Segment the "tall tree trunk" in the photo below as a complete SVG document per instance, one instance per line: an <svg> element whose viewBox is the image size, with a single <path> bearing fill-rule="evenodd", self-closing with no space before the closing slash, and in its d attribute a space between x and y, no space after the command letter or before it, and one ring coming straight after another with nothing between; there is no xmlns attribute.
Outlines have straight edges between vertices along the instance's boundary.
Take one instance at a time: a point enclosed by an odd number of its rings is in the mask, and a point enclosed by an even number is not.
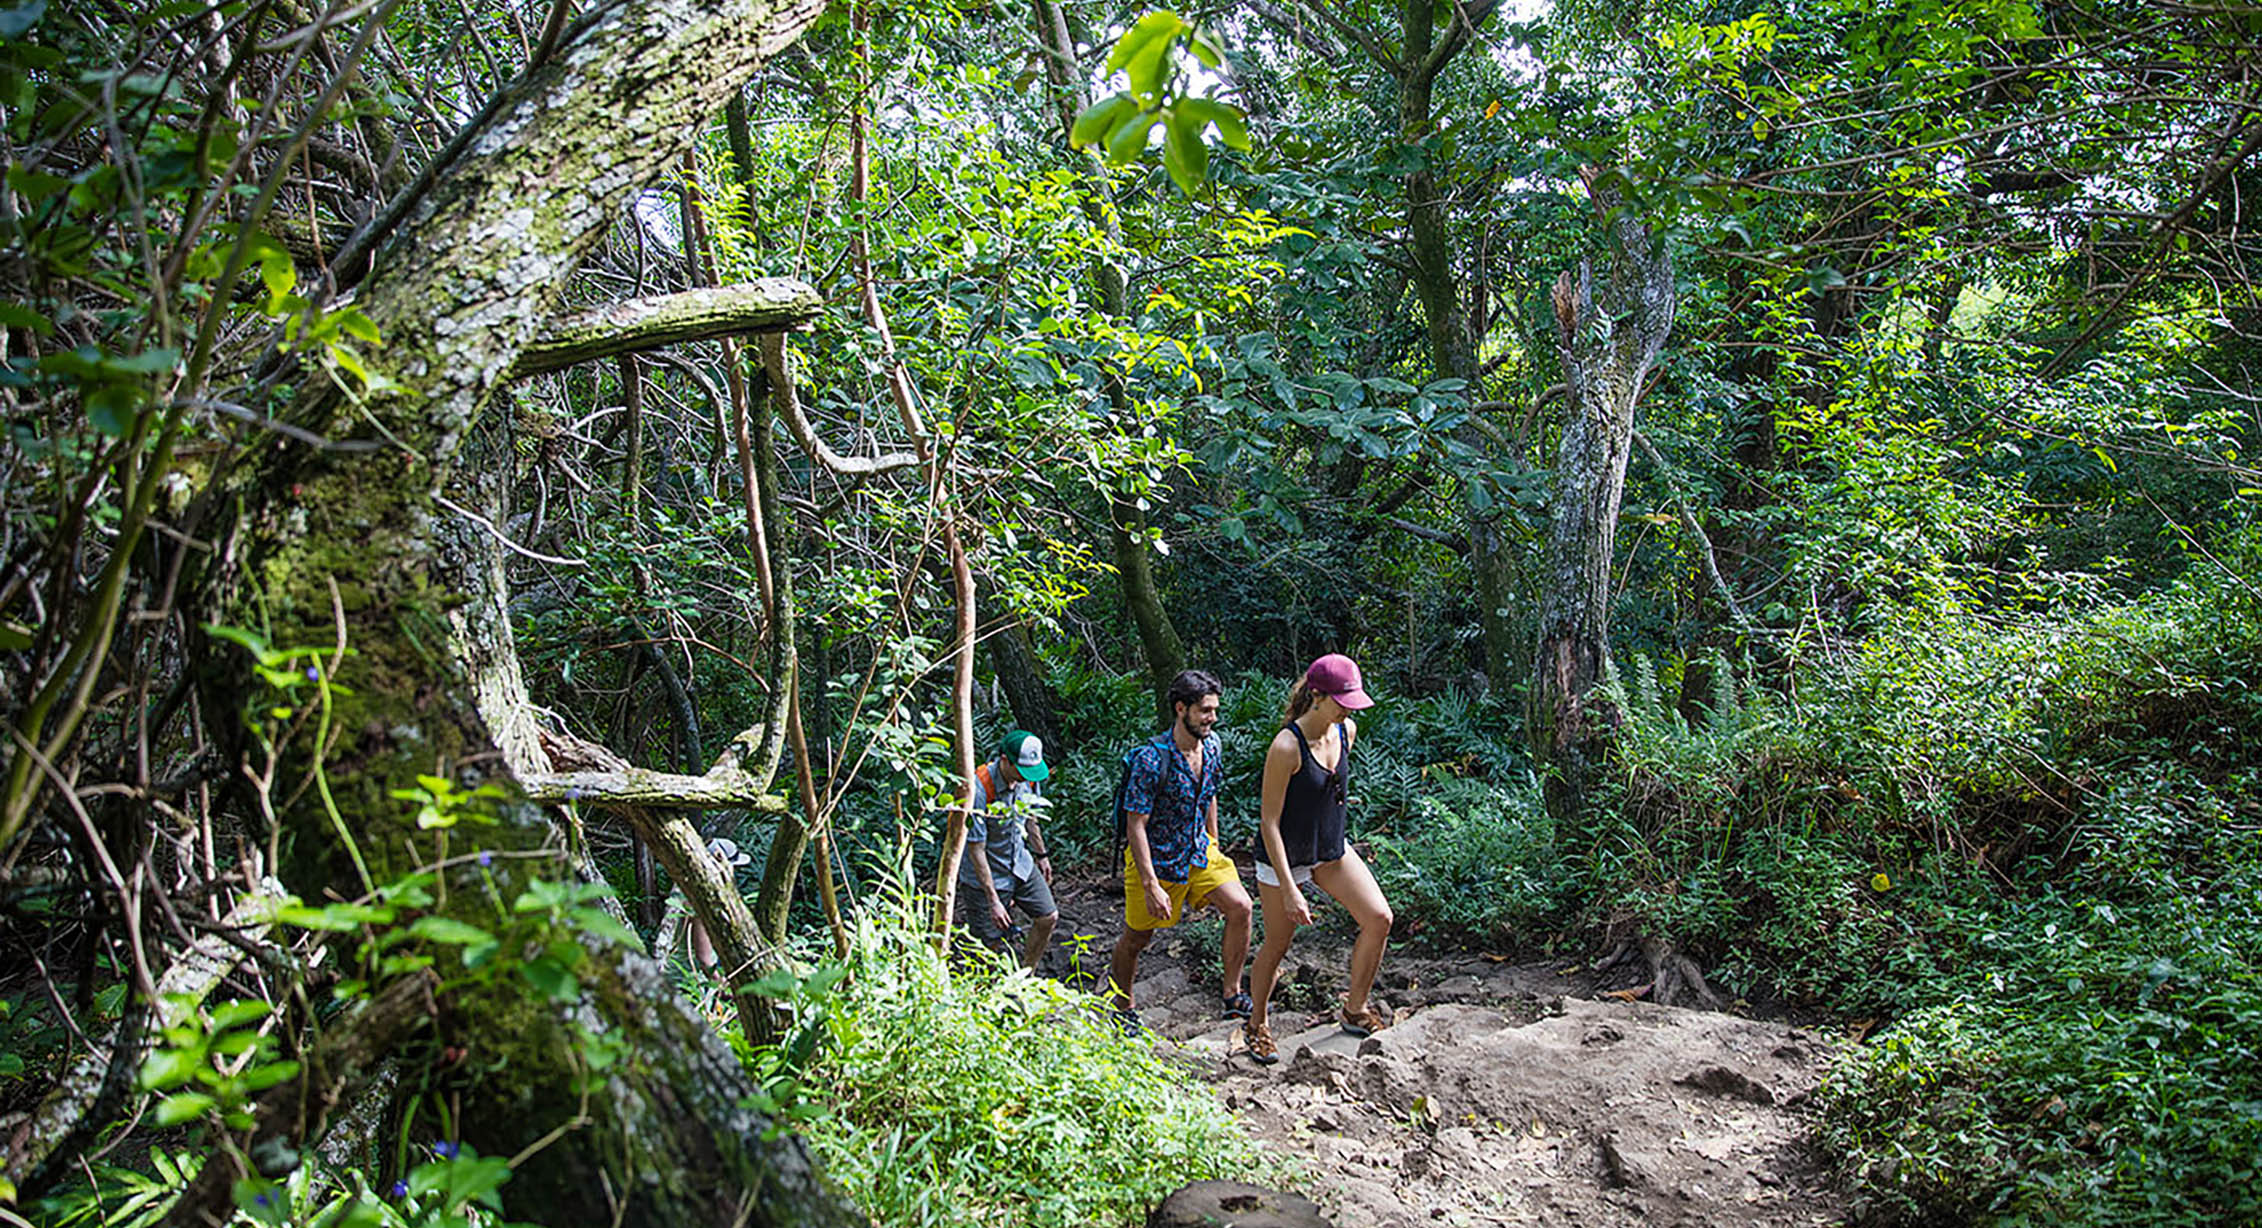
<svg viewBox="0 0 2262 1228"><path fill-rule="evenodd" d="M1146 517L1131 499L1119 496L1110 498L1111 552L1125 605L1132 615L1153 685L1158 711L1168 716L1165 694L1170 681L1186 667L1184 649L1154 578ZM1033 0L1033 24L1054 98L1061 141L1068 143L1075 116L1090 104L1086 73L1077 61L1065 14L1057 0ZM1086 183L1080 202L1091 223L1106 239L1104 253L1120 251L1123 237L1111 203L1105 168L1094 149L1071 152ZM1108 254L1094 256L1093 277L1104 315L1119 324L1129 319L1126 271ZM1105 380L1105 393L1118 419L1127 419L1131 407L1120 377L1111 373Z"/></svg>
<svg viewBox="0 0 2262 1228"><path fill-rule="evenodd" d="M1018 618L1009 617L987 638L993 667L1011 706L1015 725L1038 736L1049 749L1058 746L1057 702L1041 668L1024 626Z"/></svg>
<svg viewBox="0 0 2262 1228"><path fill-rule="evenodd" d="M1676 308L1672 264L1663 247L1591 169L1582 171L1599 214L1610 221L1616 248L1604 293L1596 295L1590 261L1561 275L1552 294L1567 392L1567 420L1557 462L1531 714L1536 753L1550 767L1546 795L1551 813L1567 818L1581 809L1617 718L1594 692L1609 668L1610 569L1637 404L1646 378L1669 333Z"/></svg>
<svg viewBox="0 0 2262 1228"><path fill-rule="evenodd" d="M439 872L446 890L435 910L484 926L534 881L574 877L549 820L523 797L520 780L548 766L510 635L501 554L493 535L508 467L499 443L466 458L466 441L500 426L489 406L579 263L634 197L686 151L697 122L819 14L816 0L599 0L547 61L500 94L485 124L434 177L359 289L356 306L382 331L385 383L350 401L310 374L289 417L326 438L367 441L376 451L260 447L228 476L233 514L197 598L203 620L260 631L273 646L322 650L316 670L321 732L284 745L280 780L312 779L317 788L280 790L268 801L288 853L278 870L299 896L357 898L412 871ZM440 1002L442 1034L469 1049L459 1137L489 1156L530 1152L505 1193L515 1216L552 1223L848 1224L853 1218L822 1186L797 1142L767 1140L744 1071L645 956L587 934L578 991L560 1001L522 977L459 977ZM439 838L391 793L422 774L501 791L482 824L466 822ZM262 711L272 693L230 653L208 644L203 685L213 712ZM632 1058L596 1067L584 1056L593 1033L625 1041ZM459 970L456 948L435 947L443 974ZM464 854L492 852L488 867Z"/></svg>
<svg viewBox="0 0 2262 1228"><path fill-rule="evenodd" d="M1111 520L1115 528L1112 544L1114 561L1125 605L1131 614L1148 668L1159 712L1168 717L1167 688L1178 673L1185 669L1184 646L1166 609L1152 571L1153 549L1147 538L1144 515L1128 500L1121 497L1110 499Z"/></svg>
<svg viewBox="0 0 2262 1228"><path fill-rule="evenodd" d="M1464 307L1460 278L1455 274L1446 204L1434 170L1425 156L1403 178L1412 285L1423 310L1435 377L1462 380L1469 402L1481 400L1476 337L1471 330L1472 312ZM1405 0L1402 17L1402 61L1393 67L1400 79L1398 118L1400 143L1415 147L1434 135L1434 88L1438 76L1468 41L1468 29L1460 21L1483 22L1496 6L1484 2L1459 11L1443 40L1438 37L1435 24L1441 10L1428 0ZM1469 563L1473 573L1480 619L1483 673L1498 689L1508 683L1514 649L1514 625L1506 613L1514 588L1507 545L1496 524L1498 509L1473 496L1465 501ZM1486 441L1472 426L1466 437L1482 451Z"/></svg>
<svg viewBox="0 0 2262 1228"><path fill-rule="evenodd" d="M766 397L760 406L748 405L747 429L740 443L747 453L747 470L765 530L764 552L770 560L772 592L768 596L768 634L771 638L772 686L780 688L769 711L773 720L782 717L777 732L791 743L799 737L798 689L799 685L798 629L791 561L785 549L787 533L771 401ZM808 848L812 818L805 804L803 812L780 813L754 907L756 926L771 946L784 944L795 881ZM793 747L797 756L806 752L799 746Z"/></svg>
<svg viewBox="0 0 2262 1228"><path fill-rule="evenodd" d="M977 760L974 744L972 699L977 617L975 587L969 563L957 533L945 536L956 597L956 622L952 698L956 777L961 781L960 803L952 807L946 824L935 888L937 897L936 930L940 943L948 945L956 895L955 884L964 852Z"/></svg>

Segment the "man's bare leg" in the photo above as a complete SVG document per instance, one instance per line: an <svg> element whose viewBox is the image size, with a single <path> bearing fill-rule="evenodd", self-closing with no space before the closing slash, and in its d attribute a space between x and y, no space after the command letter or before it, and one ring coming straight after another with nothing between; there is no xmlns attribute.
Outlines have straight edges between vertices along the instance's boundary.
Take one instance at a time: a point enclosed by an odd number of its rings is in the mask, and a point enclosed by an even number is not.
<svg viewBox="0 0 2262 1228"><path fill-rule="evenodd" d="M1133 1008L1131 988L1135 981L1138 962L1141 954L1152 941L1152 932L1127 928L1113 948L1110 967L1110 985L1113 1003L1117 1009L1127 1011Z"/></svg>
<svg viewBox="0 0 2262 1228"><path fill-rule="evenodd" d="M1048 947L1057 922L1057 914L1035 918L1030 924L1021 958L1024 968L1034 973Z"/></svg>
<svg viewBox="0 0 2262 1228"><path fill-rule="evenodd" d="M1224 916L1225 926L1222 947L1223 996L1229 999L1242 992L1241 986L1251 939L1252 904L1245 891L1237 881L1220 887L1213 894L1210 902Z"/></svg>

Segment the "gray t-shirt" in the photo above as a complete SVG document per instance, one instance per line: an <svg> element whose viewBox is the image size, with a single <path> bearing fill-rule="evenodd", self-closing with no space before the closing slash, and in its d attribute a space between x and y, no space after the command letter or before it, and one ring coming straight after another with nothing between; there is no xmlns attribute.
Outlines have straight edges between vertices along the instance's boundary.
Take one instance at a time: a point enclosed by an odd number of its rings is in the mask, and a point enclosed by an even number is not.
<svg viewBox="0 0 2262 1228"><path fill-rule="evenodd" d="M975 776L967 829L967 854L961 862L958 878L959 884L979 889L981 881L971 859L976 844L981 844L989 860L993 879L1004 891L1006 878L1024 881L1037 874L1036 862L1025 841L1025 823L1034 813L1013 804L1022 797L1041 796L1041 784L1022 781L1010 765L1001 766L994 761L987 768L1004 797L992 797L980 771Z"/></svg>

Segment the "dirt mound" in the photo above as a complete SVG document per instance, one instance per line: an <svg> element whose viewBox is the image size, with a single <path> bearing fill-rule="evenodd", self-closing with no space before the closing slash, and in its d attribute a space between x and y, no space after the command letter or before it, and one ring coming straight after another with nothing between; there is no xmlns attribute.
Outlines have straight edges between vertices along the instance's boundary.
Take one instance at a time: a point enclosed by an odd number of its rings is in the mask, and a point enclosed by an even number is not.
<svg viewBox="0 0 2262 1228"><path fill-rule="evenodd" d="M1445 1005L1416 1009L1391 1028L1361 1041L1322 1025L1283 1042L1284 1062L1268 1071L1247 1059L1230 1024L1186 1047L1210 1052L1221 1093L1269 1145L1306 1160L1310 1189L1342 1225L1619 1223L1804 1225L1837 1221L1841 1209L1806 1150L1804 1105L1818 1077L1819 1044L1802 1030L1637 1003L1563 999L1544 1017L1526 1024L1483 1006Z"/></svg>
<svg viewBox="0 0 2262 1228"><path fill-rule="evenodd" d="M1608 998L1586 999L1592 979L1551 966L1389 957L1382 977L1395 1025L1362 1041L1320 1015L1341 994L1341 939L1309 930L1285 968L1272 1019L1282 1061L1269 1069L1248 1058L1237 1023L1219 1019L1215 945L1197 929L1156 944L1143 962L1134 999L1165 1051L1212 1081L1261 1141L1301 1170L1295 1182L1343 1228L1410 1228L1415 1225L1811 1225L1843 1222L1845 1204L1810 1151L1810 1096L1828 1059L1829 1042L1806 1028ZM1114 938L1105 917L1069 915L1069 929ZM1105 896L1076 900L1078 914L1105 909Z"/></svg>

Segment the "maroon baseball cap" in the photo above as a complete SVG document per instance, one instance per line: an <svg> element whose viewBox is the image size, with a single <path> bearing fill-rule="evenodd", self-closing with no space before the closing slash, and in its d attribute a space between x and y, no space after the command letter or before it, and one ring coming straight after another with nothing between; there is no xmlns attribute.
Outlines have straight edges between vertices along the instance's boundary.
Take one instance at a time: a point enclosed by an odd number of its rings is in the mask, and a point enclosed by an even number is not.
<svg viewBox="0 0 2262 1228"><path fill-rule="evenodd" d="M1317 659L1308 667L1304 680L1308 689L1315 693L1333 696L1344 708L1357 710L1372 706L1374 701L1362 688L1360 669L1352 659L1342 654L1328 654Z"/></svg>

